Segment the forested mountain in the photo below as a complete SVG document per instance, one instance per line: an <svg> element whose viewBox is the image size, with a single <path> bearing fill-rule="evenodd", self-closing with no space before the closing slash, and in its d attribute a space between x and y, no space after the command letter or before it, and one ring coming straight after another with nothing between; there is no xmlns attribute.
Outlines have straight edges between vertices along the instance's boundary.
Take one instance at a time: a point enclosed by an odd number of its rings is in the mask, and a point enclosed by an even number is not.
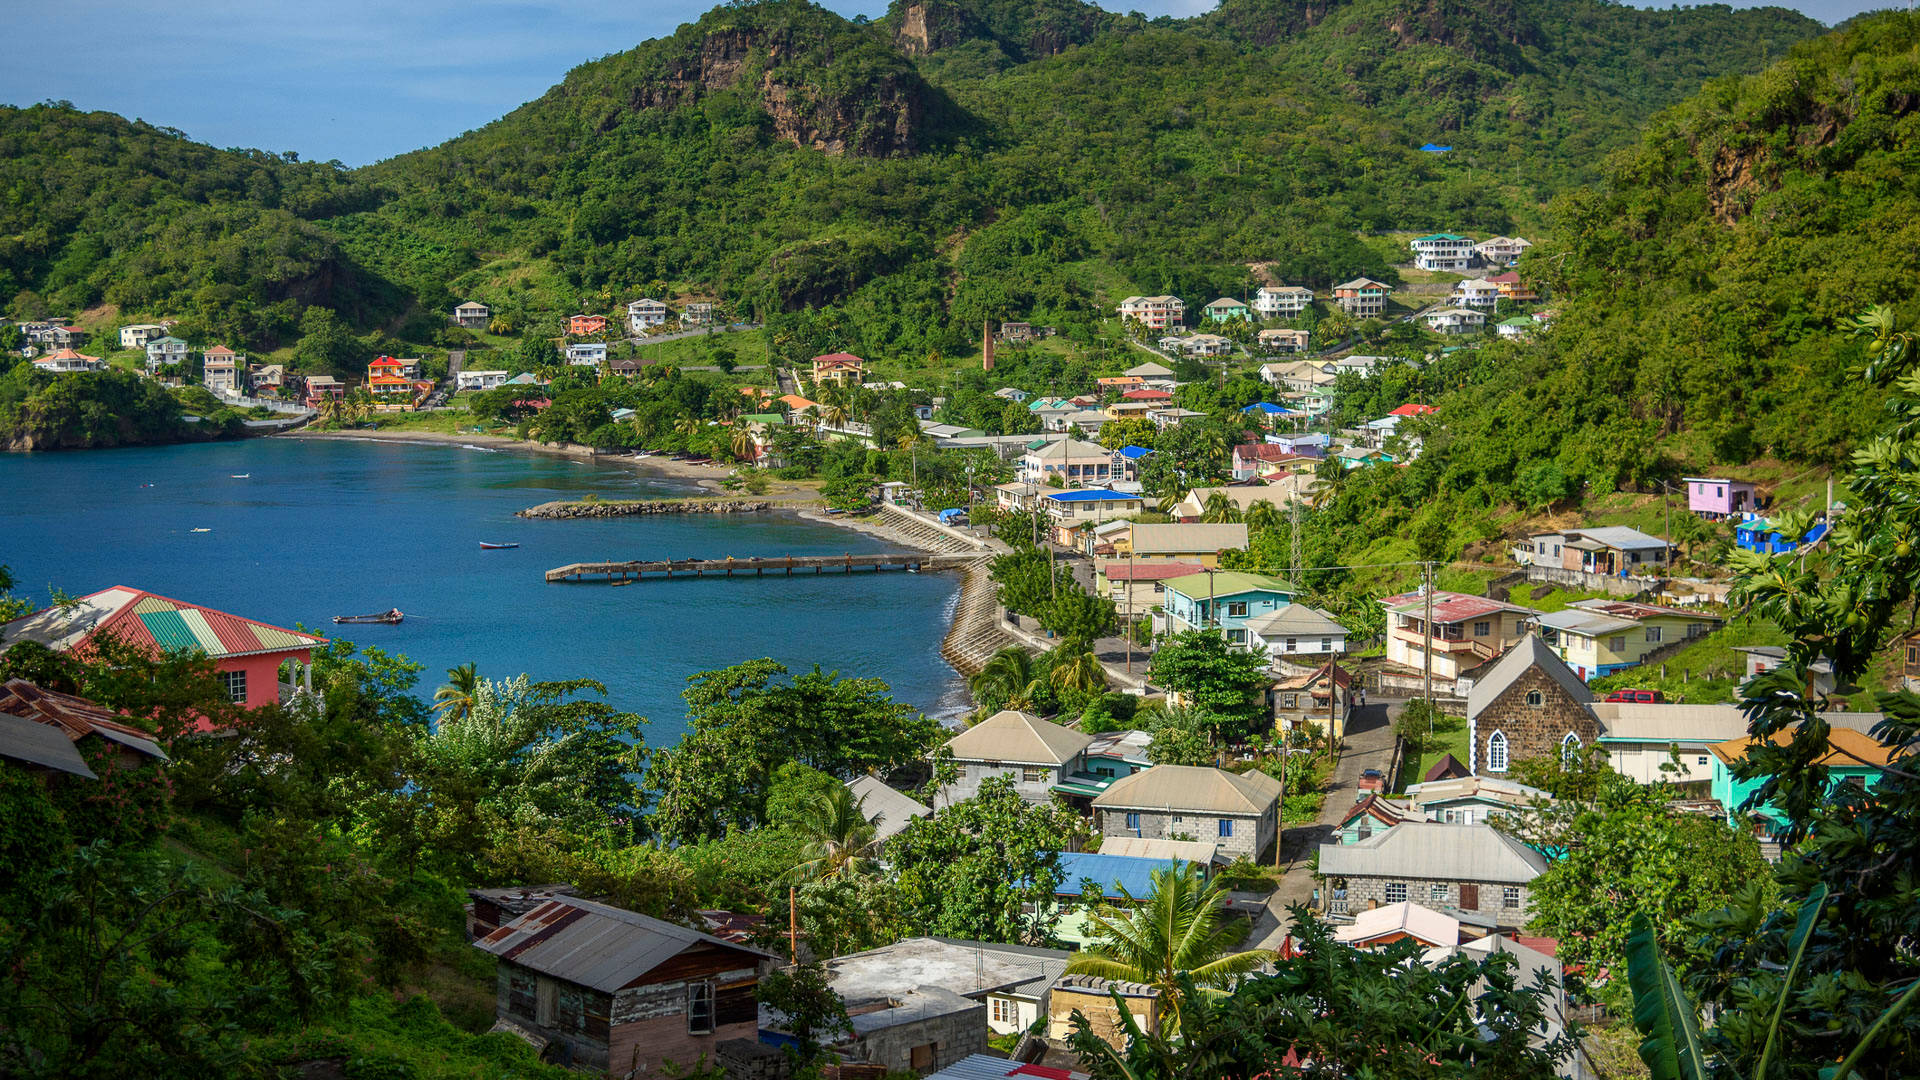
<svg viewBox="0 0 1920 1080"><path fill-rule="evenodd" d="M358 326L425 340L457 297L483 298L516 325L648 291L717 296L738 310L784 315L783 341L906 354L960 347L987 316L1085 323L1122 289L1216 295L1248 287L1250 261L1318 287L1358 273L1389 277L1390 245L1366 243L1365 233L1402 228L1539 229L1546 199L1596 174L1600 154L1711 75L1754 70L1819 27L1784 9L1639 11L1596 0L1234 0L1197 20L1142 19L1067 0L900 0L882 21L847 20L802 0L723 6L668 37L581 66L539 100L445 145L357 171L194 145L168 130L53 106L0 111L0 171L11 196L0 210L0 292L18 309L77 310L106 300L131 313L169 314L256 348L286 343L305 303L332 306ZM1432 138L1460 148L1444 158L1416 151Z"/></svg>

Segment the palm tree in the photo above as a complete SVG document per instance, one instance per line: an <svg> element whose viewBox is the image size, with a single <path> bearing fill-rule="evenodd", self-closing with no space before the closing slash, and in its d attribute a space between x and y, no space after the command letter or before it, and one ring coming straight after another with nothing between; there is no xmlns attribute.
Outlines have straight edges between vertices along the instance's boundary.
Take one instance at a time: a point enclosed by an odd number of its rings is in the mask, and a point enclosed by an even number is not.
<svg viewBox="0 0 1920 1080"><path fill-rule="evenodd" d="M729 443L729 447L735 458L743 461L750 460L754 457L757 447L757 443L751 430L745 427L740 427L733 430Z"/></svg>
<svg viewBox="0 0 1920 1080"><path fill-rule="evenodd" d="M792 825L807 841L802 853L805 859L789 871L789 878L805 880L824 880L843 873L862 874L873 869L873 855L877 848L876 827L865 813L862 800L856 799L848 787L837 784L812 798L806 805L803 817Z"/></svg>
<svg viewBox="0 0 1920 1080"><path fill-rule="evenodd" d="M684 418L674 422L674 430L684 437L690 439L700 432L702 425L698 419L692 418Z"/></svg>
<svg viewBox="0 0 1920 1080"><path fill-rule="evenodd" d="M1240 521L1241 515L1238 506L1228 494L1223 491L1216 491L1206 497L1203 503L1201 521L1207 523L1234 523Z"/></svg>
<svg viewBox="0 0 1920 1080"><path fill-rule="evenodd" d="M1244 515L1244 520L1248 527L1250 534L1276 530L1281 526L1281 516L1279 510L1270 500L1262 499L1254 502L1248 507Z"/></svg>
<svg viewBox="0 0 1920 1080"><path fill-rule="evenodd" d="M435 691L432 711L442 713L443 718L465 719L471 715L479 684L476 664L470 662L448 670L448 683Z"/></svg>
<svg viewBox="0 0 1920 1080"><path fill-rule="evenodd" d="M1186 974L1197 987L1219 991L1274 957L1269 949L1228 952L1234 941L1224 915L1224 890L1219 883L1208 883L1185 863L1171 869L1152 871L1153 891L1144 898L1135 898L1122 886L1123 904L1094 911L1088 920L1097 941L1069 960L1066 970L1114 980L1149 984L1158 989L1171 1011L1171 1028L1177 1031L1182 1007L1176 975Z"/></svg>
<svg viewBox="0 0 1920 1080"><path fill-rule="evenodd" d="M848 409L837 401L830 401L822 405L819 411L819 417L822 423L829 427L843 427L849 419Z"/></svg>
<svg viewBox="0 0 1920 1080"><path fill-rule="evenodd" d="M1041 688L1040 674L1032 656L1024 647L1014 645L1001 649L990 657L980 672L969 680L969 688L976 700L999 702L1001 708L1024 709L1031 707Z"/></svg>
<svg viewBox="0 0 1920 1080"><path fill-rule="evenodd" d="M1063 644L1053 651L1048 669L1048 682L1056 692L1077 691L1088 693L1105 690L1107 684L1106 672L1095 653L1088 649L1062 654L1069 645Z"/></svg>

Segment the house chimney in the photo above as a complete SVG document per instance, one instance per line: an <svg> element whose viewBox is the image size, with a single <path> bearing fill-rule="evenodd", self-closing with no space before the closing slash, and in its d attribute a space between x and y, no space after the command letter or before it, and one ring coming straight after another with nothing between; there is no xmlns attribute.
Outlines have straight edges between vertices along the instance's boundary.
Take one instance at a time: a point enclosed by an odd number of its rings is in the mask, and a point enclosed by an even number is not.
<svg viewBox="0 0 1920 1080"><path fill-rule="evenodd" d="M983 319L983 371L990 372L994 369L995 357L995 344L991 328L991 321Z"/></svg>

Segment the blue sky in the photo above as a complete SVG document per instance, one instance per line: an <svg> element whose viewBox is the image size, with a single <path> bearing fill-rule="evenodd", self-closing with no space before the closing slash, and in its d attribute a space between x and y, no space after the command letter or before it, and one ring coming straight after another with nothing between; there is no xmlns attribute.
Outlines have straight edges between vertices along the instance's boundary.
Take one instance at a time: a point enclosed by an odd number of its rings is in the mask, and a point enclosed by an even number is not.
<svg viewBox="0 0 1920 1080"><path fill-rule="evenodd" d="M30 57L32 46L0 68L0 102L22 105L66 99L83 108L109 110L185 131L195 139L223 146L249 146L359 165L439 142L484 124L542 93L576 64L660 36L711 7L717 0L323 0L0 0L0 16L15 43L99 41L102 28L111 27L112 48L99 54L53 47L51 63ZM1866 9L1889 6L1888 0L1789 0L1791 5L1830 25ZM1152 14L1192 15L1211 8L1215 0L1138 0L1110 6ZM824 0L842 14L882 14L886 0Z"/></svg>

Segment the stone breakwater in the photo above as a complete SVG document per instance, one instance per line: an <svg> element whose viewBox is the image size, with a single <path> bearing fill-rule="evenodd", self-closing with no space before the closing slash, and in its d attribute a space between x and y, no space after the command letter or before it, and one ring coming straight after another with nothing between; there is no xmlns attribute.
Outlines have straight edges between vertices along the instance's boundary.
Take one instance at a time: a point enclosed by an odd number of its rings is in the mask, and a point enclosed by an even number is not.
<svg viewBox="0 0 1920 1080"><path fill-rule="evenodd" d="M606 501L552 501L519 511L516 516L532 519L572 519L665 514L728 514L762 512L772 509L769 500L709 499L661 499Z"/></svg>

